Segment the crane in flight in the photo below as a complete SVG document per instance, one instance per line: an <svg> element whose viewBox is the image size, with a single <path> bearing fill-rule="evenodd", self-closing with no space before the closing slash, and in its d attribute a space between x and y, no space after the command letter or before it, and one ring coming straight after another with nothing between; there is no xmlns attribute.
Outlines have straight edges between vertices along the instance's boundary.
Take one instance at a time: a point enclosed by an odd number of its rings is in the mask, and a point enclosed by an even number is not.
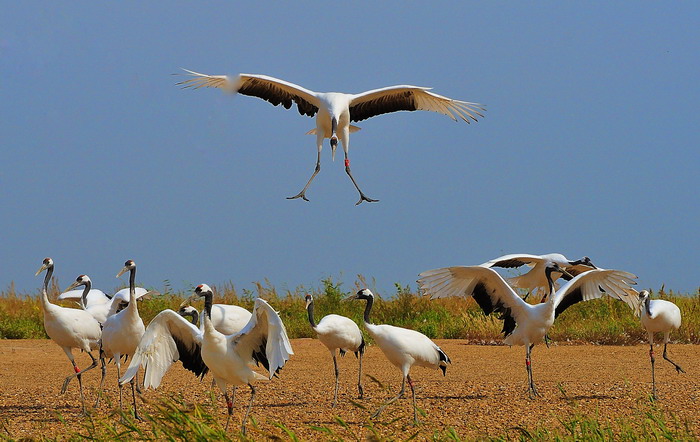
<svg viewBox="0 0 700 442"><path fill-rule="evenodd" d="M364 201L371 202L379 201L368 197L361 191L350 170L349 149L349 134L361 128L349 124L390 112L423 110L437 112L448 116L456 121L462 120L468 123L484 116L480 113L486 109L480 104L453 99L430 92L430 88L407 85L391 86L355 94L333 92L323 93L313 91L283 80L264 75L252 74L240 74L234 77L223 75L208 75L184 69L192 78L177 83L185 88L199 89L205 87L215 87L234 94L238 93L260 98L276 106L281 104L289 110L294 102L300 114L311 117L316 116L316 127L306 134L316 134L317 160L314 172L302 190L288 199L301 199L308 201L305 192L320 170L320 157L324 138L329 138L333 160L338 142L342 142L345 158L345 171L361 196L356 205Z"/></svg>

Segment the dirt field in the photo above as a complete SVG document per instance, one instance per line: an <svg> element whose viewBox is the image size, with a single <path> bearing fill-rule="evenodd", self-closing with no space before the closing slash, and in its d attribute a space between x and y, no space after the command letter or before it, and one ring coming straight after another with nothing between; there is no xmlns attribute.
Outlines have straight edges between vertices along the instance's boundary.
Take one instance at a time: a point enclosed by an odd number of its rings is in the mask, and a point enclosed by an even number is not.
<svg viewBox="0 0 700 442"><path fill-rule="evenodd" d="M577 413L598 414L602 420L615 420L645 407L644 400L650 389L648 347L585 346L561 345L549 348L539 344L533 351L534 376L542 397L534 401L527 399L524 348L468 345L458 340L437 341L453 361L444 378L439 371L415 367L411 373L417 385L418 406L428 413L418 428L411 425L410 389L406 398L391 405L380 418L381 423L400 417L385 433L398 438L407 437L422 429L424 437L453 426L461 437L504 435L513 426L560 428L559 418ZM332 361L326 349L316 339L293 340L294 355L276 380L258 383L258 392L252 413L263 431L251 434L258 439L270 434L284 435L272 422L282 422L299 436L309 439L324 439L323 433L309 429L311 425L330 426L345 438L365 437L363 426L371 413L399 389L401 378L398 370L388 364L378 347L368 347L363 372L378 379L385 387L365 376L365 411L349 403L348 399L356 399L357 362L352 354L340 359L341 383L338 408L331 409L333 378ZM50 341L0 340L0 434L7 432L14 438L37 436L60 437L82 429L77 383L72 383L64 396L58 394L63 378L71 373L71 366L60 348ZM670 345L669 355L688 372L680 375L661 356L662 348L657 348L657 382L661 407L690 422L695 434L700 435L700 381L698 377L700 346ZM161 388L145 392L144 399L154 402L173 393L181 393L187 402L210 403L210 376L201 383L177 364L167 373ZM233 428L239 425L249 397L248 387L240 388L234 408ZM90 404L94 401L100 373L97 369L85 375L86 397ZM107 398L117 404L116 366L109 365ZM334 422L337 414L357 432L352 434ZM224 401L218 397L220 422L226 422ZM84 367L90 361L86 355L78 355L79 366ZM113 408L106 405L95 411L106 416ZM65 423L58 419L57 413L63 416Z"/></svg>

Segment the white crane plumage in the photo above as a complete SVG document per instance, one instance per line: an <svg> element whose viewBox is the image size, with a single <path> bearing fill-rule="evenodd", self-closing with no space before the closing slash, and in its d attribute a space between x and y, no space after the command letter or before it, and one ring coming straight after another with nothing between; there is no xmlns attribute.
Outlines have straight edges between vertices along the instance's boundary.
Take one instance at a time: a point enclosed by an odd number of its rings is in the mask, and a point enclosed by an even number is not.
<svg viewBox="0 0 700 442"><path fill-rule="evenodd" d="M347 317L335 314L325 315L317 325L314 318L314 302L312 294L307 294L305 297L308 319L311 326L316 333L319 340L330 352L333 358L335 378L334 397L331 407L335 407L337 403L339 376L339 371L336 356L337 349L342 357L348 351L352 351L359 360L358 385L359 398L363 399L362 372L362 360L365 349L365 342L362 334L359 328L355 322Z"/></svg>
<svg viewBox="0 0 700 442"><path fill-rule="evenodd" d="M578 260L570 260L563 255L558 253L551 253L543 255L519 254L509 254L490 260L480 265L484 267L515 268L525 265L531 268L528 272L518 276L506 278L506 280L512 287L526 290L530 293L537 291L545 293L541 301L543 303L546 299L546 293L548 289L548 282L544 271L548 263L556 263L559 267L567 272L570 276L560 272L552 272L552 278L555 282L555 288L558 288L556 281L563 276L568 280L575 276L586 271L596 268L591 261L589 257L585 256Z"/></svg>
<svg viewBox="0 0 700 442"><path fill-rule="evenodd" d="M83 310L63 307L53 304L48 299L48 286L54 270L54 261L48 257L43 260L42 265L34 276L46 271L42 289L41 301L44 318L44 327L48 336L62 348L72 364L75 373L66 378L61 389L61 394L65 393L68 385L73 378L77 377L79 382L82 405L82 412L85 413L85 404L82 386L82 374L97 366L97 359L92 355L91 351L99 348L99 343L101 336L101 326L90 314ZM73 347L88 353L93 363L82 371L78 368L72 353Z"/></svg>
<svg viewBox="0 0 700 442"><path fill-rule="evenodd" d="M251 312L239 306L224 304L212 304L211 318L212 324L217 331L225 335L231 335L237 333L246 326L252 316ZM190 305L194 297L193 295L181 303L178 314L183 317L190 317L193 324L197 326L203 331L202 327L203 325L200 321L200 315L196 308ZM235 401L236 388L235 384L232 389L231 401ZM212 390L216 382L212 379Z"/></svg>
<svg viewBox="0 0 700 442"><path fill-rule="evenodd" d="M133 260L127 260L122 270L117 275L117 279L126 272L130 272L129 287L130 292L127 306L116 313L108 317L103 326L102 339L102 348L105 356L114 359L117 367L117 376L119 391L119 399L120 411L123 407L122 402L122 395L123 385L119 381L121 374L121 358L133 356L145 331L145 327L143 321L139 315L135 288L136 265ZM132 399L134 411L134 416L137 420L141 420L137 411L135 386L136 380L136 375L131 379Z"/></svg>
<svg viewBox="0 0 700 442"><path fill-rule="evenodd" d="M307 133L316 135L317 159L315 170L302 191L288 199L301 198L308 201L305 195L306 190L320 170L320 157L324 138L329 138L333 159L339 138L343 146L345 157L345 170L360 195L359 204L364 201L371 202L379 201L367 197L360 189L351 173L348 155L349 147L349 134L360 129L350 123L364 120L371 117L390 112L423 110L437 112L448 116L457 122L459 118L468 123L475 121L484 109L480 104L456 100L430 92L430 88L407 85L392 86L356 94L334 92L326 93L315 92L292 83L265 75L249 74L240 74L234 77L222 75L208 75L184 69L193 78L177 83L187 88L215 87L228 92L258 97L276 106L280 104L288 109L295 103L300 114L311 117L316 116L316 128Z"/></svg>
<svg viewBox="0 0 700 442"><path fill-rule="evenodd" d="M251 319L252 313L244 308L236 305L220 304L212 304L211 319L212 324L217 331L225 335L229 335L237 333L245 327ZM192 296L181 303L178 313L184 317L192 317L192 323L201 328L200 315L196 308L190 305Z"/></svg>
<svg viewBox="0 0 700 442"><path fill-rule="evenodd" d="M82 297L82 290L70 290L60 294L58 300L77 300L81 308L84 304L84 309L90 313L100 324L104 324L107 318L117 312L122 303L128 303L129 299L129 288L122 289L115 293L111 298L102 291L98 289L91 288L83 304L79 302ZM137 299L146 295L149 291L141 287L135 287L135 294Z"/></svg>
<svg viewBox="0 0 700 442"><path fill-rule="evenodd" d="M267 378L254 371L251 367L253 363L260 363L269 371L269 380L283 367L293 352L283 324L277 313L267 302L259 298L255 300L255 305L250 321L239 333L227 336L215 330L211 321L213 292L207 284L201 284L195 290L195 294L205 299L201 330L172 310L163 310L151 321L126 372L119 382L124 383L132 379L141 365L145 367L144 386L157 388L163 376L174 361L181 360L186 368L201 376L210 371L226 399L228 414L226 429L231 418L233 405L226 388L228 384L250 386L251 398L242 425L242 432L245 433L246 424L256 392L253 381Z"/></svg>
<svg viewBox="0 0 700 442"><path fill-rule="evenodd" d="M652 398L657 399L655 380L654 335L654 333L663 333L664 337L663 341L664 345L663 358L673 365L679 374L686 372L676 363L667 357L667 345L669 341L671 331L676 330L681 327L681 312L677 305L669 301L660 299L650 300L650 294L646 289L638 293L639 305L635 312L640 318L641 323L643 327L648 333L648 339L650 347L649 354L651 363L652 375ZM633 295L638 294L632 289L630 290Z"/></svg>
<svg viewBox="0 0 700 442"><path fill-rule="evenodd" d="M410 376L410 370L413 365L441 369L445 376L447 364L452 362L444 351L425 335L417 331L385 324L372 324L370 315L374 300L374 294L368 289L361 289L352 299L365 300L364 323L366 329L389 361L402 372L402 386L398 395L384 404L373 414L372 418L376 417L390 404L402 397L404 393L406 380L408 381L412 394L414 422L418 423L414 383Z"/></svg>
<svg viewBox="0 0 700 442"><path fill-rule="evenodd" d="M554 261L545 266L549 296L546 302L534 305L529 304L519 297L503 278L491 268L480 266L457 266L426 271L420 274L419 285L425 294L435 298L451 296L472 296L485 314L500 313L499 317L504 323L502 331L505 337L504 342L508 345L522 345L526 347L526 367L528 375L528 389L531 399L538 395L532 376L531 359L531 351L535 344L543 339L557 316L573 304L599 298L604 294L623 301L632 307L636 302L627 292L636 276L630 273L617 270L594 269L576 276L555 292L552 272L565 273Z"/></svg>

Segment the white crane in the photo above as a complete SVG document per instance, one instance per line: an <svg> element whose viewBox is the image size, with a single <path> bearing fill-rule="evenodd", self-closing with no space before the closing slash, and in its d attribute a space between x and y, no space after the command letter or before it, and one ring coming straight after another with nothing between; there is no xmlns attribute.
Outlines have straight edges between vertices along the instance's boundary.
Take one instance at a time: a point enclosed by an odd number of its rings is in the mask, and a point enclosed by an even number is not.
<svg viewBox="0 0 700 442"><path fill-rule="evenodd" d="M98 362L91 352L94 349L99 349L99 343L101 336L100 324L88 313L82 310L62 307L48 302L48 286L54 270L54 261L48 257L43 260L42 265L36 273L35 277L46 270L46 274L43 282L41 302L44 316L44 325L47 335L62 348L73 366L75 373L65 378L60 394L64 394L70 381L77 376L80 387L80 395L82 403L82 412L85 413L85 404L82 386L82 374L96 367ZM92 360L92 364L81 371L76 364L72 351L74 347L87 353Z"/></svg>
<svg viewBox="0 0 700 442"><path fill-rule="evenodd" d="M418 423L416 408L416 402L414 384L409 373L412 366L416 365L431 368L440 368L445 376L447 364L452 362L445 352L425 335L417 331L385 324L376 325L371 322L370 315L374 300L374 294L368 289L361 289L352 299L358 299L367 301L364 313L364 324L369 333L389 361L402 372L402 386L398 395L384 404L373 414L372 418L376 417L390 404L402 397L404 393L406 380L408 381L412 394L414 422Z"/></svg>
<svg viewBox="0 0 700 442"><path fill-rule="evenodd" d="M247 310L239 306L224 304L212 304L211 319L212 324L217 331L225 335L231 335L237 333L245 327L250 320L252 314ZM195 296L192 296L181 303L178 314L183 317L190 317L193 324L197 326L203 331L199 312L190 304ZM234 385L232 389L232 395L231 400L235 402L236 386ZM212 390L216 382L212 379Z"/></svg>
<svg viewBox="0 0 700 442"><path fill-rule="evenodd" d="M244 329L236 334L227 336L215 330L211 321L213 292L207 284L200 284L195 290L195 294L205 298L205 303L201 330L172 310L163 310L151 321L126 372L119 382L124 383L132 379L141 365L145 367L144 386L158 388L163 376L174 361L181 360L185 368L202 377L209 370L226 399L228 415L226 430L232 414L233 403L227 392L227 384L248 385L251 390L251 398L242 425L242 432L245 433L246 424L256 392L253 381L268 378L252 370L252 363L260 363L269 371L269 380L283 367L293 352L283 324L278 315L268 303L260 298L256 299L251 319Z"/></svg>
<svg viewBox="0 0 700 442"><path fill-rule="evenodd" d="M300 114L312 117L316 114L316 128L306 133L316 135L317 159L315 170L302 191L288 199L301 198L308 201L305 195L306 190L320 170L320 158L324 138L329 138L333 160L339 139L343 146L345 157L345 170L359 193L360 198L356 205L364 201L371 202L379 201L367 197L360 189L351 173L348 155L349 145L349 134L360 129L350 123L364 120L381 114L399 111L412 111L421 110L437 112L448 116L457 122L459 118L468 123L476 120L484 109L480 104L456 100L430 92L430 88L407 85L392 86L368 91L358 94L351 94L334 92L326 93L315 92L289 82L264 75L250 74L240 74L234 77L222 75L208 75L184 69L192 78L177 84L196 89L204 87L220 88L228 92L258 97L276 106L282 104L287 110L295 103Z"/></svg>
<svg viewBox="0 0 700 442"><path fill-rule="evenodd" d="M660 299L650 300L650 294L646 289L638 293L639 305L635 312L640 318L641 323L643 327L648 333L648 338L650 347L649 354L651 363L652 375L652 398L657 399L655 380L655 371L654 366L655 362L654 353L654 333L664 333L664 345L663 358L672 364L679 374L686 372L676 363L667 357L667 346L671 331L676 330L681 326L681 313L679 308L672 302ZM630 293L637 294L632 288Z"/></svg>
<svg viewBox="0 0 700 442"><path fill-rule="evenodd" d="M553 272L565 273L555 262L549 262L545 268L549 296L546 302L534 305L529 304L519 297L503 278L493 269L481 266L457 266L426 271L420 274L419 285L424 292L434 298L453 296L472 296L485 314L498 313L504 322L502 331L505 337L504 342L508 345L522 345L526 347L526 366L528 377L528 391L531 399L538 395L532 376L531 361L531 351L535 344L543 339L557 316L573 304L599 298L604 294L623 301L632 306L637 302L626 292L636 276L630 273L617 270L594 269L576 276L554 293Z"/></svg>
<svg viewBox="0 0 700 442"><path fill-rule="evenodd" d="M312 294L306 294L305 299L309 322L311 326L316 333L320 342L327 347L333 358L335 377L334 397L332 407L335 407L337 403L339 371L336 356L337 349L342 357L348 351L352 351L359 360L358 386L359 398L363 399L362 372L362 360L365 348L365 342L362 334L359 328L355 322L347 317L335 314L325 315L317 325L314 318L314 302Z"/></svg>
<svg viewBox="0 0 700 442"><path fill-rule="evenodd" d="M78 301L82 308L84 304L84 309L93 315L93 316L100 324L104 324L107 318L118 311L120 305L126 305L129 300L129 288L122 289L115 293L111 298L99 289L92 288L89 293L83 304L79 302L82 297L82 290L71 290L60 294L58 300L65 300L70 299ZM135 292L136 298L139 299L147 294L153 293L141 287L136 287Z"/></svg>
<svg viewBox="0 0 700 442"><path fill-rule="evenodd" d="M105 356L114 359L117 367L117 381L121 376L121 358L133 355L145 331L145 326L139 314L135 289L136 263L132 260L127 260L122 270L117 275L117 279L126 272L130 272L129 283L130 292L128 306L108 317L103 326L102 339L102 348ZM131 379L132 399L135 419L141 420L137 410L135 392L136 375ZM123 385L119 381L119 400L120 410L123 409L122 395ZM102 390L102 384L99 389Z"/></svg>
<svg viewBox="0 0 700 442"><path fill-rule="evenodd" d="M597 268L586 255L582 258L577 260L570 260L563 255L558 253L551 253L543 255L519 254L510 254L499 257L486 262L480 265L485 267L516 268L525 265L532 268L527 273L514 277L506 278L506 280L512 287L524 289L531 293L538 291L545 293L541 301L543 303L546 299L548 287L548 283L544 270L548 263L555 263L568 274L557 272L552 272L552 279L555 281L562 277L570 280L572 277L589 270ZM557 288L556 281L555 288Z"/></svg>
<svg viewBox="0 0 700 442"><path fill-rule="evenodd" d="M230 335L238 332L246 326L252 316L251 312L239 306L224 304L212 304L211 319L212 324L216 330L225 335ZM192 296L181 303L178 313L184 317L191 317L193 324L201 327L200 320L200 315L196 308L190 305Z"/></svg>

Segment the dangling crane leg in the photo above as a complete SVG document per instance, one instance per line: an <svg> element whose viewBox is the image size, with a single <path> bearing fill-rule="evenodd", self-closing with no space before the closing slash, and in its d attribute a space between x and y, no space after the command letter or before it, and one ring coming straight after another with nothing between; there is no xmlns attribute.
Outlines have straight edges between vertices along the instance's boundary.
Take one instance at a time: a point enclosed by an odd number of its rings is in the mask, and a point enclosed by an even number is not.
<svg viewBox="0 0 700 442"><path fill-rule="evenodd" d="M301 198L306 201L310 201L306 198L305 193L307 189L310 185L313 180L320 170L320 166L322 145L322 137L317 148L317 160L314 172L302 190L296 195L291 197L287 197L287 199L294 199Z"/></svg>
<svg viewBox="0 0 700 442"><path fill-rule="evenodd" d="M345 170L352 182L356 188L360 195L360 199L358 201L355 205L358 205L364 201L371 202L378 202L379 200L368 198L360 189L351 173L350 166L350 162L348 156L347 149L345 152Z"/></svg>

